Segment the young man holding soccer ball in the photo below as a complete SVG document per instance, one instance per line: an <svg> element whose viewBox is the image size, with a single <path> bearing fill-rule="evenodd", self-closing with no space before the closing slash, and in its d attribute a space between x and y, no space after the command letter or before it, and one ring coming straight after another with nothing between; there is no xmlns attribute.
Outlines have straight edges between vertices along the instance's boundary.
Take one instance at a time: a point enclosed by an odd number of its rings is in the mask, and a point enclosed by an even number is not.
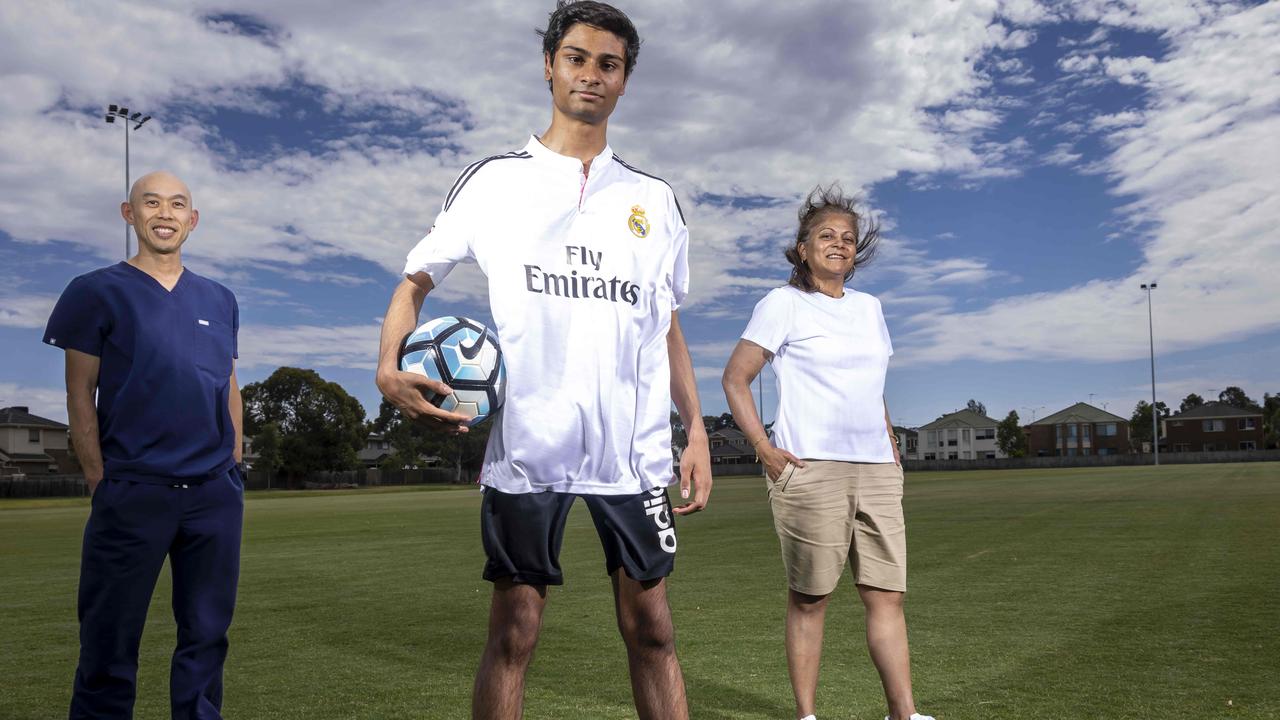
<svg viewBox="0 0 1280 720"><path fill-rule="evenodd" d="M691 361L676 313L688 290L687 228L669 185L621 161L607 144L607 123L635 64L640 39L628 16L606 4L584 0L558 4L543 35L545 76L553 99L551 126L520 150L479 160L464 170L447 196L432 229L409 254L403 280L394 293L383 324L377 382L381 392L407 416L461 433L467 418L428 404L423 393L448 393L444 385L398 369L398 344L414 329L424 298L460 262L476 262L486 274L492 312L508 370L506 403L494 422L483 469L482 533L487 559L483 576L494 583L488 638L473 693L473 718L519 718L522 712L524 677L538 637L548 585L562 584L558 555L570 506L580 496L587 503L602 543L615 595L619 626L627 649L635 702L640 718L680 719L689 716L665 586L677 545L673 517L702 510L711 490L709 454ZM690 434L681 462L681 495L692 500L673 511L664 489L672 481L669 414L673 399Z"/></svg>

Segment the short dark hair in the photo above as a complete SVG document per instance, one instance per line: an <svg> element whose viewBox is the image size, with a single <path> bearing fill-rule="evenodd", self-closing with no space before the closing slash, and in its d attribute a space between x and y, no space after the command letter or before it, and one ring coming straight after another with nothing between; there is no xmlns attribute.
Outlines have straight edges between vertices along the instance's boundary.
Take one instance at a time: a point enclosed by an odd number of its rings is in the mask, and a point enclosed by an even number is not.
<svg viewBox="0 0 1280 720"><path fill-rule="evenodd" d="M857 209L857 198L844 194L838 183L833 183L825 187L818 185L808 195L798 214L799 226L794 244L785 250L785 257L793 267L788 284L806 292L815 292L819 288L813 283L812 271L802 259L798 249L801 243L806 242L820 218L831 213L843 214L852 218L857 238L855 246L855 263L844 278L846 282L853 276L857 269L872 259L878 247L879 235L878 223Z"/></svg>
<svg viewBox="0 0 1280 720"><path fill-rule="evenodd" d="M628 78L635 66L641 43L637 30L627 15L611 5L593 0L557 0L556 8L550 15L546 29L536 31L543 41L544 54L554 57L565 35L574 24L584 24L613 34L621 39L625 45L624 76Z"/></svg>

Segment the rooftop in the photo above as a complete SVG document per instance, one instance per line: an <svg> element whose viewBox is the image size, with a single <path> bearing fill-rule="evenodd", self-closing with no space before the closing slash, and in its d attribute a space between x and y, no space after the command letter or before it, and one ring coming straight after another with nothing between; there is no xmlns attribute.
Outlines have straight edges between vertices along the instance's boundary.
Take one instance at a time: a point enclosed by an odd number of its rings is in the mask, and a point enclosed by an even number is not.
<svg viewBox="0 0 1280 720"><path fill-rule="evenodd" d="M58 422L31 414L27 406L14 406L0 409L0 426L36 427L66 430L68 426Z"/></svg>
<svg viewBox="0 0 1280 720"><path fill-rule="evenodd" d="M1169 419L1231 418L1236 417L1262 416L1264 412L1260 409L1243 409L1218 401L1212 401L1198 407L1172 415Z"/></svg>
<svg viewBox="0 0 1280 720"><path fill-rule="evenodd" d="M920 427L918 431L934 430L953 427L992 428L998 426L998 421L989 417L966 409L944 415L936 420Z"/></svg>
<svg viewBox="0 0 1280 720"><path fill-rule="evenodd" d="M1079 402L1069 407L1040 419L1029 424L1035 426L1082 423L1098 423L1129 422L1124 418L1083 402Z"/></svg>

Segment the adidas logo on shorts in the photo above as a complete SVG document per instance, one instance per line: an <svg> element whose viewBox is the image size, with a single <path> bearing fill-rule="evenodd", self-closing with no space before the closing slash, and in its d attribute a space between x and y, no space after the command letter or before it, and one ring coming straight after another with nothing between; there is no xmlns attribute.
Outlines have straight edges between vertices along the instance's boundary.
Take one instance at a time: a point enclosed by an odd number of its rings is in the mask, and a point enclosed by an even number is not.
<svg viewBox="0 0 1280 720"><path fill-rule="evenodd" d="M659 531L658 535L660 545L665 552L674 554L678 545L666 494L666 488L660 487L648 491L650 497L644 500L646 514L652 518Z"/></svg>

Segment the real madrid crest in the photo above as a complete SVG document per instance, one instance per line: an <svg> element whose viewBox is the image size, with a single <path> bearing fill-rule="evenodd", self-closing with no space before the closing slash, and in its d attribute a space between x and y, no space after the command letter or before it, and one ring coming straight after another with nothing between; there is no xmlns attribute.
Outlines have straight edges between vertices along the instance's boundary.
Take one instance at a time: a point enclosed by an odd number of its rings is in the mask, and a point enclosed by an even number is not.
<svg viewBox="0 0 1280 720"><path fill-rule="evenodd" d="M631 208L632 213L628 219L628 227L632 234L639 238L645 238L649 232L650 226L644 210L641 206L637 205Z"/></svg>

